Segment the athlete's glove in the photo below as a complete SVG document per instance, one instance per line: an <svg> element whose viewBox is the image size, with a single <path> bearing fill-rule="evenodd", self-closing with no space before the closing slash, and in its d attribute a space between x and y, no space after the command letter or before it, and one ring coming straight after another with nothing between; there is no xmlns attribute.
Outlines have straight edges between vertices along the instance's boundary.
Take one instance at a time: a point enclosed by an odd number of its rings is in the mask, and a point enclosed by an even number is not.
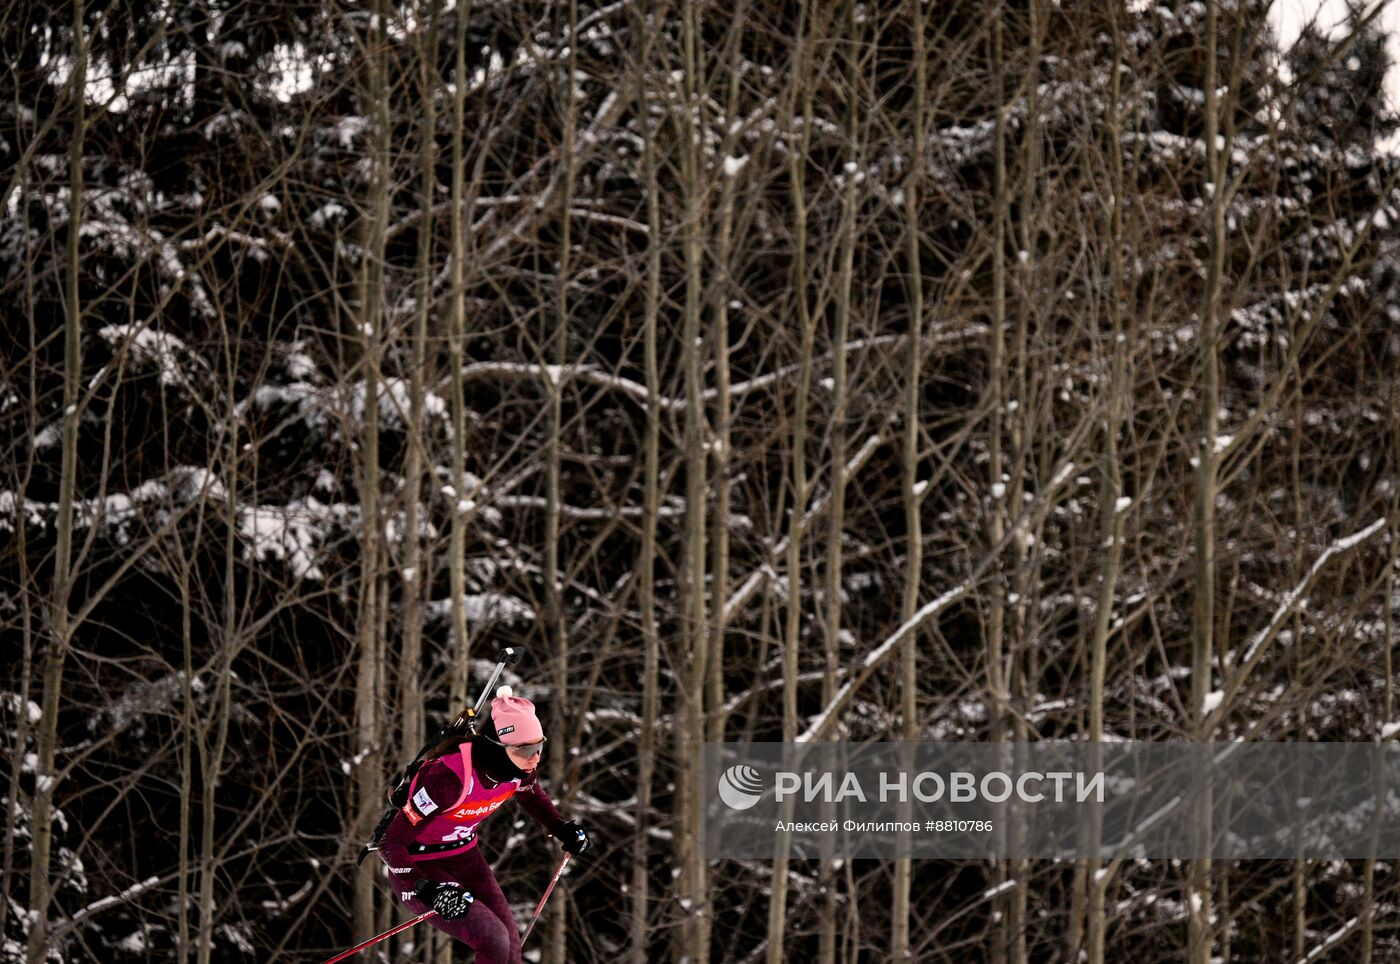
<svg viewBox="0 0 1400 964"><path fill-rule="evenodd" d="M574 821L561 821L552 828L551 835L560 840L563 850L572 855L576 856L581 854L589 847L589 837L586 831Z"/></svg>
<svg viewBox="0 0 1400 964"><path fill-rule="evenodd" d="M415 886L415 892L419 900L429 905L437 915L445 920L456 920L466 916L475 901L470 891L463 890L459 884L449 882L439 883L420 879Z"/></svg>

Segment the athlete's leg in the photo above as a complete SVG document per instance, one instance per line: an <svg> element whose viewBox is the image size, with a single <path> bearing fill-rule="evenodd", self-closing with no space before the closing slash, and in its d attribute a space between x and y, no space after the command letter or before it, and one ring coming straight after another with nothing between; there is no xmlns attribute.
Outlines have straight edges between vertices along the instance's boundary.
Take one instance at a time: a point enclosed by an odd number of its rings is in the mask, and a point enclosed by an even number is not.
<svg viewBox="0 0 1400 964"><path fill-rule="evenodd" d="M439 882L454 882L473 894L474 904L466 916L453 922L434 916L427 920L431 925L474 948L477 964L521 964L520 942L516 923L492 871L476 846L463 853L440 859L415 862L420 877ZM414 897L403 904L415 915L431 911L431 906Z"/></svg>
<svg viewBox="0 0 1400 964"><path fill-rule="evenodd" d="M510 907L491 869L478 846L457 857L456 869L463 875L458 880L473 894L475 901L472 914L482 911L488 912L500 922L502 931L506 936L506 945L499 960L508 964L518 964L522 960L518 926Z"/></svg>

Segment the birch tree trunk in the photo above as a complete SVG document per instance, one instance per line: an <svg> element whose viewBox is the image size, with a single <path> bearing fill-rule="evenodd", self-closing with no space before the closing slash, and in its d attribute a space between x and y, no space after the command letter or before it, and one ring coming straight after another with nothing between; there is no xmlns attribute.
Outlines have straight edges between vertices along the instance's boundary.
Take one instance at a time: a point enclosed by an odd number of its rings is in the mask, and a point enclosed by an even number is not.
<svg viewBox="0 0 1400 964"><path fill-rule="evenodd" d="M1308 901L1308 859L1295 857L1290 868L1291 904L1290 935L1293 961L1305 960L1307 943ZM1301 532L1308 514L1307 495L1303 487L1301 471L1303 436L1295 431L1290 440L1288 469L1292 492L1293 523ZM1302 379L1300 372L1294 381L1297 386L1289 400L1294 425L1304 424L1304 406ZM1304 548L1301 542L1293 546L1292 561L1294 574L1305 571ZM1294 647L1290 661L1290 672L1302 676L1304 655L1300 647ZM1295 740L1305 741L1308 725L1306 717L1300 715L1292 734ZM1303 620L1301 612L1292 616L1292 628L1296 638L1303 638ZM1293 776L1294 793L1300 797L1307 795L1302 774ZM1296 854L1301 852L1302 827L1295 827L1291 835ZM1296 336L1296 332L1290 332L1290 337Z"/></svg>
<svg viewBox="0 0 1400 964"><path fill-rule="evenodd" d="M681 5L683 57L678 132L682 186L685 295L681 353L686 404L684 417L685 503L685 557L682 569L682 646L683 689L679 702L678 757L681 763L677 781L680 837L677 849L682 871L679 891L683 918L681 931L683 951L694 964L707 964L709 956L705 918L708 912L707 866L698 848L701 814L697 782L705 725L705 686L707 661L706 570L707 461L704 428L701 314L703 291L701 280L701 210L699 89L696 17L696 4L688 2Z"/></svg>
<svg viewBox="0 0 1400 964"><path fill-rule="evenodd" d="M34 607L36 594L32 570L28 564L28 536L26 526L18 525L14 532L14 548L20 571L19 601L21 648L17 694L21 705L28 708L34 680ZM30 217L26 209L22 222L25 241L23 312L28 319L28 408L38 422L36 345L38 333L34 320L35 280L34 244L31 238ZM0 906L19 906L17 901L12 904L12 887L16 877L16 839L21 794L12 792L6 794L3 867L0 871ZM14 751L10 755L8 775L10 787L19 787L24 765L24 749L29 746L31 719L28 712L16 714ZM34 467L32 455L25 463L15 486L17 502L21 505L26 498ZM180 887L186 884L185 869L183 859L180 868Z"/></svg>
<svg viewBox="0 0 1400 964"><path fill-rule="evenodd" d="M991 325L988 364L987 438L988 460L988 546L999 545L1006 531L1006 494L1009 477L1005 470L1002 427L1006 409L1005 375L1006 277L1006 251L1010 198L1007 182L1005 65L1003 27L1004 7L998 2L991 15L991 74L994 104L992 266ZM1008 698L1006 675L1005 634L1006 611L1005 568L999 557L993 564L988 595L986 658L987 713L990 741L1005 741ZM994 933L989 959L995 964L1006 962L1013 937L1005 885L1010 878L1007 860L996 861L992 880L999 923Z"/></svg>
<svg viewBox="0 0 1400 964"><path fill-rule="evenodd" d="M633 839L628 959L633 964L646 964L649 958L650 883L648 834L652 824L653 784L656 770L659 661L655 574L658 511L660 499L659 458L661 412L659 370L657 354L657 328L661 294L661 224L655 139L650 117L649 80L652 32L647 21L652 14L651 3L642 3L633 19L634 33L639 39L636 100L639 132L642 139L642 165L647 208L648 239L643 326L644 365L647 395L647 420L645 429L644 484L639 597L643 651L642 701L638 752L638 785L635 835Z"/></svg>
<svg viewBox="0 0 1400 964"><path fill-rule="evenodd" d="M901 624L913 617L918 605L923 554L918 479L922 358L923 291L920 236L920 208L925 152L925 111L927 75L924 4L913 4L913 40L914 78L911 157L910 170L904 194L904 210L907 271L908 324L902 453L902 484L905 526L906 578L902 597ZM891 950L894 961L910 958L910 894L913 866L908 858L896 860L894 869ZM917 633L912 633L900 649L901 739L911 742L918 737L917 700Z"/></svg>
<svg viewBox="0 0 1400 964"><path fill-rule="evenodd" d="M434 205L436 185L436 139L437 115L435 94L441 80L435 65L441 0L429 0L425 12L427 26L419 52L420 132L421 221L417 257L419 284L410 348L413 363L409 375L409 412L404 473L405 525L403 563L400 572L402 591L402 652L399 661L398 709L401 725L400 748L403 757L415 753L425 740L424 696L421 678L423 586L431 583L431 574L425 571L421 529L423 480L427 458L424 424L427 366L428 320L432 301Z"/></svg>
<svg viewBox="0 0 1400 964"><path fill-rule="evenodd" d="M193 785L196 755L203 771L210 763L209 733L195 702L195 617L190 581L193 563L179 539L174 539L175 551L178 557L182 666L181 692L181 748L178 755L181 768L181 804L179 808L179 881L176 893L179 921L176 931L175 960L186 961L197 944L202 948L207 941L208 928L201 928L198 942L190 937L190 891L200 881L191 881L196 868L207 869L213 862L210 833L202 832L203 845L198 863L189 859L196 846L193 837L196 807ZM224 412L228 426L228 461L224 513L237 511L239 422L231 392ZM226 580L234 562L230 531L224 533L224 575ZM204 527L204 510L202 505L189 546L200 546ZM232 611L231 600L225 600L223 615L225 628L231 625ZM211 781L206 779L199 803L207 804ZM225 378L231 378L231 368L225 363ZM202 916L210 909L201 901Z"/></svg>
<svg viewBox="0 0 1400 964"><path fill-rule="evenodd" d="M564 168L560 202L560 245L556 283L556 309L554 330L547 342L551 347L555 376L548 379L549 389L550 427L547 459L545 561L545 625L554 647L551 678L551 736L557 747L568 746L569 720L569 640L562 599L563 574L559 548L560 529L561 437L564 429L562 407L563 375L568 349L569 302L568 298L572 250L571 215L577 166L577 40L578 8L576 0L568 4L568 49L562 145ZM545 958L555 964L564 964L568 902L561 902L551 913ZM550 784L558 794L564 786L566 756L563 752L549 756Z"/></svg>
<svg viewBox="0 0 1400 964"><path fill-rule="evenodd" d="M354 840L366 838L381 803L385 653L380 632L380 561L383 550L380 528L379 409L380 356L383 339L382 304L384 237L388 206L390 121L386 69L385 7L383 0L376 0L367 46L367 94L373 110L374 133L371 177L359 280L357 325L360 341L364 410L358 473L362 516L361 557L357 626L358 648L355 751L352 772L355 784L354 811L356 816ZM357 941L365 940L375 932L375 876L368 870L355 875L354 932Z"/></svg>
<svg viewBox="0 0 1400 964"><path fill-rule="evenodd" d="M806 461L807 425L815 328L808 297L807 240L807 213L805 168L812 118L811 79L809 75L809 8L805 0L799 4L794 76L791 81L794 92L800 91L803 121L797 147L787 153L793 217L793 264L791 284L800 343L799 366L792 419L790 476L793 492L789 509L785 569L787 584L782 656L782 740L790 743L797 735L797 684L802 633L802 552L804 544L804 518L809 498ZM784 960L789 856L781 845L773 863L773 881L769 906L767 962L779 964Z"/></svg>
<svg viewBox="0 0 1400 964"><path fill-rule="evenodd" d="M848 102L846 122L846 175L842 196L839 261L833 331L831 336L833 368L830 462L830 500L828 513L824 629L825 656L822 681L822 705L828 705L835 697L839 669L842 616L842 541L845 523L848 387L846 348L849 338L856 235L856 176L861 155L859 140L860 46L862 34L856 0L850 0L846 7L845 30L848 53L845 65ZM818 885L821 902L819 913L818 964L834 964L836 957L838 899L834 859L821 858L818 868Z"/></svg>
<svg viewBox="0 0 1400 964"><path fill-rule="evenodd" d="M464 207L465 158L464 151L467 76L465 50L472 3L458 5L456 16L455 56L453 73L450 214L451 249L450 253L451 301L448 330L448 362L450 369L450 391L452 499L454 503L449 538L449 582L453 656L452 660L451 707L465 706L470 698L468 685L470 645L465 609L465 558L466 532L469 521L466 509L472 494L466 491L465 453L466 409L463 373L465 326L465 265L470 241Z"/></svg>
<svg viewBox="0 0 1400 964"><path fill-rule="evenodd" d="M199 920L197 939L197 962L208 964L212 960L215 908L214 884L218 867L214 833L215 791L223 768L231 707L231 666L238 629L237 600L232 589L236 575L237 541L234 526L228 526L225 533L223 551L224 592L217 651L214 659L215 693L208 726L200 726L198 743L202 781L200 797ZM236 418L231 420L227 441L226 511L230 520L237 518L241 460L239 424ZM233 367L227 369L231 380Z"/></svg>
<svg viewBox="0 0 1400 964"><path fill-rule="evenodd" d="M1388 516L1390 520L1384 598L1392 600L1396 599L1396 572L1400 565L1400 486L1392 487ZM1395 640L1394 625L1394 606L1386 606L1383 623L1383 719L1388 722L1395 720L1393 662ZM1372 964L1375 946L1374 923L1376 908L1375 871L1377 858L1371 857L1365 863L1363 874L1364 880L1364 897L1362 951L1362 964ZM1392 426L1392 450L1396 456L1400 468L1400 422ZM1392 381L1390 410L1394 411L1396 385Z"/></svg>
<svg viewBox="0 0 1400 964"><path fill-rule="evenodd" d="M178 826L177 915L176 960L183 964L188 960L191 947L189 912L193 810L192 793L193 768L199 724L194 701L194 672L193 608L190 585L190 565L181 547L179 586L181 615L182 661L180 732L180 810ZM201 540L198 534L202 529L202 518L191 544L198 545Z"/></svg>
<svg viewBox="0 0 1400 964"><path fill-rule="evenodd" d="M729 303L735 287L732 271L735 201L738 184L748 165L744 164L731 175L725 176L722 183L715 256L716 272L711 282L712 340L715 400L712 457L712 488L715 500L709 563L712 574L711 597L716 601L711 614L711 625L708 679L708 739L712 742L723 742L726 728L724 673L724 640L728 619L726 602L729 592L731 497L730 486L732 404L729 349ZM739 46L748 9L748 0L743 0L734 12L727 40L728 83L725 108L726 130L720 153L727 163L739 144L740 126L737 120L742 69Z"/></svg>
<svg viewBox="0 0 1400 964"><path fill-rule="evenodd" d="M1216 321L1222 282L1225 234L1225 193L1221 152L1217 143L1219 124L1219 98L1217 90L1217 30L1218 12L1216 0L1206 0L1204 106L1205 169L1203 173L1210 194L1207 278L1200 311L1200 340L1201 415L1196 482L1195 585L1193 612L1191 712L1195 738L1205 740L1206 699L1211 690L1215 609L1215 586L1216 574L1214 513L1217 488L1217 455L1215 442L1218 432L1219 384ZM1212 949L1211 864L1209 858L1191 861L1188 901L1188 958L1191 964L1209 964ZM1203 801L1197 816L1197 831L1208 841L1208 805Z"/></svg>
<svg viewBox="0 0 1400 964"><path fill-rule="evenodd" d="M1018 242L1016 316L1005 414L1012 468L1006 510L1018 512L1023 505L1033 460L1041 410L1035 403L1030 352L1032 314L1040 297L1038 276L1043 264L1060 255L1058 250L1044 243L1048 191L1041 174L1042 129L1040 74L1045 27L1040 0L1028 0L1026 9L1028 38L1024 76L1020 89L1025 101L1018 199L1020 217L1015 227L1007 226ZM1027 520L1011 543L1016 558L1010 586L1016 601L1010 606L1011 630L1004 678L1009 697L1019 707L1030 707L1040 680L1032 631L1027 629L1039 596L1039 554L1033 550L1040 537L1031 538L1031 526ZM1007 895L1007 914L1012 964L1027 964L1031 862L1023 858L1012 859L1008 871L1015 882ZM1032 738L1024 712L1015 712L1009 724L1015 742L1026 743ZM1013 823L1013 852L1022 850L1027 829Z"/></svg>
<svg viewBox="0 0 1400 964"><path fill-rule="evenodd" d="M1109 640L1121 566L1126 508L1119 508L1123 492L1118 437L1126 409L1124 305L1127 297L1122 258L1124 244L1122 219L1125 197L1120 128L1122 38L1116 10L1111 14L1114 58L1111 64L1105 133L1110 179L1110 189L1104 243L1108 261L1107 305L1111 358L1106 392L1100 488L1100 545L1108 549L1103 558L1090 654L1089 740L1097 746L1104 740L1104 688ZM1101 862L1097 856L1102 834L1102 813L1097 807L1090 811L1089 849L1091 856L1087 863L1087 939L1089 964L1104 964L1106 924L1104 902L1107 877L1101 874Z"/></svg>
<svg viewBox="0 0 1400 964"><path fill-rule="evenodd" d="M69 216L66 239L62 445L53 581L48 607L49 648L43 665L41 718L35 735L37 755L31 813L31 850L28 940L26 954L29 964L42 964L47 955L48 918L52 887L51 867L53 803L57 779L55 761L64 671L73 629L70 612L73 552L73 509L76 491L78 408L82 370L82 308L79 289L80 233L84 215L83 147L86 123L85 100L88 54L83 15L83 0L73 0L72 8L75 49L74 77L71 87L73 123L69 144Z"/></svg>

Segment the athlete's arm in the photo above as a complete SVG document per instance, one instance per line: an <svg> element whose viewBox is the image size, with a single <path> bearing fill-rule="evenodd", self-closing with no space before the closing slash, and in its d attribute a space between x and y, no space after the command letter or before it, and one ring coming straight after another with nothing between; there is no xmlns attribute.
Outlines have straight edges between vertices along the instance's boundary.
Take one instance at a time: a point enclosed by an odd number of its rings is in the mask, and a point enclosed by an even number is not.
<svg viewBox="0 0 1400 964"><path fill-rule="evenodd" d="M409 859L409 846L416 842L417 826L456 800L460 794L461 782L450 769L433 760L421 768L414 782L413 791L406 806L395 814L380 843L378 853L388 868L393 887L402 902L414 898L414 886L420 874Z"/></svg>

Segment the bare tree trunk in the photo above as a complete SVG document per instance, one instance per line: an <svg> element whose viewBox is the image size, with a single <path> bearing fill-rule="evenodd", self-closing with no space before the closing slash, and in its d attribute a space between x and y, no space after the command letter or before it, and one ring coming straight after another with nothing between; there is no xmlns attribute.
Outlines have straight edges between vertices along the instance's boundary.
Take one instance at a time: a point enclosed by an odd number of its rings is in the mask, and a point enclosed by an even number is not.
<svg viewBox="0 0 1400 964"><path fill-rule="evenodd" d="M425 571L421 529L423 480L427 458L424 424L427 366L428 320L432 301L434 206L436 183L436 137L437 116L434 94L440 78L435 65L441 0L429 0L425 13L427 24L419 54L419 86L422 91L420 129L421 218L418 252L419 288L411 342L412 364L409 380L410 405L404 473L405 523L403 562L400 572L402 591L402 651L399 661L398 711L401 723L400 748L405 755L414 753L427 737L421 676L423 587L431 583L431 574Z"/></svg>
<svg viewBox="0 0 1400 964"><path fill-rule="evenodd" d="M403 474L404 519L399 577L401 590L401 652L397 661L398 759L409 759L425 742L426 726L422 671L422 620L425 586L431 586L431 572L425 572L421 521L427 438L424 421L426 385L428 315L432 301L433 247L437 115L434 89L440 78L435 68L440 0L430 0L424 13L428 28L421 34L419 51L420 133L421 219L418 242L418 291L410 347L412 361L409 376L409 410L405 432L406 450ZM399 937L399 952L433 942L427 933ZM376 930L387 930L387 925L377 923ZM386 902L383 910L388 913L392 905ZM387 619L387 597L383 615Z"/></svg>
<svg viewBox="0 0 1400 964"><path fill-rule="evenodd" d="M190 947L189 909L190 863L189 859L192 831L192 780L197 722L194 704L194 658L192 612L189 578L190 565L181 566L180 585L181 621L183 666L180 747L180 812L178 829L177 940L176 950L177 960L182 964L188 959Z"/></svg>
<svg viewBox="0 0 1400 964"><path fill-rule="evenodd" d="M904 429L902 451L902 483L905 527L906 575L901 608L901 623L910 619L917 609L920 592L923 547L918 479L922 355L922 328L924 314L920 235L921 195L925 153L925 114L927 75L924 4L913 4L914 78L911 159L909 175L904 194L909 327L904 392ZM910 958L910 893L913 869L909 858L895 860L892 900L891 956L896 961ZM917 698L917 634L911 634L901 649L900 687L901 699L901 738L910 742L918 737Z"/></svg>
<svg viewBox="0 0 1400 964"><path fill-rule="evenodd" d="M231 688L232 664L238 631L235 593L228 591L224 593L224 603L218 640L219 650L214 663L217 683L210 721L213 728L212 743L207 730L200 734L201 816L199 907L199 928L197 938L197 961L201 964L209 964L212 958L215 910L214 884L218 866L214 835L215 791L222 771L227 742L232 699ZM237 494L239 490L240 442L237 421L232 421L228 436L228 473L226 510L231 520L237 518ZM223 556L225 586L233 588L236 573L237 541L233 526L229 526L225 535Z"/></svg>
<svg viewBox="0 0 1400 964"><path fill-rule="evenodd" d="M684 200L683 247L686 274L682 355L686 404L684 421L685 495L685 560L682 569L682 633L684 680L679 709L678 754L681 769L676 782L679 801L681 837L678 848L682 871L679 891L685 916L681 931L684 951L693 964L707 964L709 956L707 937L708 893L707 866L698 846L701 816L697 780L705 731L705 685L707 669L706 572L707 457L704 426L701 315L703 291L701 275L701 216L699 63L697 49L696 4L686 3L681 6L683 55L679 134Z"/></svg>
<svg viewBox="0 0 1400 964"><path fill-rule="evenodd" d="M1217 5L1215 0L1206 0L1205 75L1203 85L1205 94L1204 119L1206 166L1203 177L1211 186L1210 220L1208 232L1209 262L1201 309L1201 421L1196 488L1195 580L1191 704L1193 728L1197 740L1209 738L1204 729L1206 697L1211 691L1215 610L1216 563L1214 513L1218 471L1216 446L1219 400L1218 353L1216 323L1223 273L1226 195L1221 151L1217 143L1219 124L1219 99L1217 89ZM1191 861L1188 901L1188 958L1192 964L1209 964L1212 949L1211 862L1205 858ZM1209 815L1204 800L1197 821L1205 841L1210 837L1201 824Z"/></svg>
<svg viewBox="0 0 1400 964"><path fill-rule="evenodd" d="M1292 862L1291 883L1291 922L1290 934L1293 960L1303 960L1306 953L1307 909L1306 905L1307 891L1306 876L1307 860L1296 859Z"/></svg>
<svg viewBox="0 0 1400 964"><path fill-rule="evenodd" d="M1390 522L1384 599L1396 599L1396 572L1400 565L1400 486L1392 487L1389 511ZM1384 618L1383 657L1384 700L1383 705L1383 719L1388 722L1395 720L1393 661L1395 641L1394 606L1386 606ZM1363 922L1363 964L1370 964L1374 953L1374 921L1376 908L1375 875L1376 859L1372 857L1366 861L1364 874L1365 882L1365 914ZM1400 465L1400 422L1392 426L1392 452L1396 453L1397 465ZM1392 381L1392 394L1396 386Z"/></svg>
<svg viewBox="0 0 1400 964"><path fill-rule="evenodd" d="M828 514L824 629L825 657L822 682L822 705L827 705L835 698L840 660L840 640L842 621L842 542L845 524L848 388L846 346L849 339L856 233L856 178L861 152L859 142L860 45L862 33L856 0L851 0L846 8L847 74L846 177L843 189L840 252L832 346L833 369L830 459L830 500ZM836 957L838 900L835 861L825 857L819 861L818 882L821 905L819 911L818 964L834 964Z"/></svg>
<svg viewBox="0 0 1400 964"><path fill-rule="evenodd" d="M1028 47L1021 94L1026 103L1021 160L1018 231L1008 228L1018 239L1016 319L1005 410L1012 468L1004 511L1020 511L1033 452L1038 408L1031 403L1029 343L1033 298L1038 295L1036 273L1053 250L1041 250L1046 202L1040 170L1041 141L1040 68L1044 29L1039 0L1027 0ZM1030 663L1028 619L1038 592L1038 562L1026 524L1012 544L1017 563L1009 581L1015 600L1010 604L1011 629L1003 679L1010 699L1022 708L1030 706L1039 677ZM1006 896L1011 964L1026 964L1028 957L1030 862L1022 857L1010 860L1008 872L1014 883ZM1029 742L1031 736L1024 712L1015 713L1010 722L1010 733L1017 743ZM1024 851L1026 830L1018 823L1012 823L1012 852Z"/></svg>
<svg viewBox="0 0 1400 964"><path fill-rule="evenodd" d="M388 207L390 123L386 69L385 5L377 0L366 51L368 96L374 112L373 173L370 183L358 296L360 345L364 408L358 476L362 516L361 557L357 626L358 656L354 769L355 839L367 838L374 816L381 804L385 655L380 630L380 561L383 550L380 528L379 409L380 357L384 335L381 307L385 227ZM356 941L365 940L376 930L375 881L371 871L356 874L353 919Z"/></svg>
<svg viewBox="0 0 1400 964"><path fill-rule="evenodd" d="M1384 712L1386 721L1394 721L1396 708L1394 696L1395 680L1393 663L1395 648L1395 607L1387 607L1385 611L1383 657L1384 691ZM1397 571L1400 567L1400 485L1392 489L1389 513L1391 521L1386 577L1386 599L1396 599ZM1400 471L1400 421L1392 424L1392 450L1396 459L1396 468ZM1393 381L1391 387L1393 393L1400 392L1400 387ZM1392 397L1391 411L1395 411L1395 401Z"/></svg>
<svg viewBox="0 0 1400 964"><path fill-rule="evenodd" d="M1007 183L1005 63L1003 33L1004 8L999 2L991 12L991 73L994 107L992 265L991 326L988 365L989 388L987 438L990 503L988 507L988 545L999 545L1006 530L1006 493L1009 476L1005 471L1002 424L1005 414L1006 243L1010 213L1010 197ZM986 633L987 713L990 741L1005 741L1009 697L1006 676L1005 629L1006 615L1005 568L1000 558L994 563L989 592ZM996 861L992 880L999 923L994 932L988 958L995 964L1007 961L1012 938L1005 885L1010 878L1007 860Z"/></svg>
<svg viewBox="0 0 1400 964"><path fill-rule="evenodd" d="M28 535L26 526L17 524L14 528L14 554L19 572L19 600L21 649L17 697L23 710L16 713L14 750L9 755L9 787L19 787L31 733L30 699L33 683L35 576L28 563ZM27 326L28 410L31 414L31 426L37 429L38 413L37 343L38 332L35 320L35 259L29 210L24 207L21 221L25 240L23 312L30 322ZM3 868L0 872L0 906L12 907L12 885L15 878L15 848L20 800L19 792L6 793ZM17 505L24 505L34 468L32 455L25 463L15 487Z"/></svg>
<svg viewBox="0 0 1400 964"><path fill-rule="evenodd" d="M732 404L729 350L729 301L734 285L732 271L735 195L747 163L730 176L723 178L715 256L716 275L711 284L712 340L715 400L712 487L715 499L709 564L712 574L711 596L716 602L712 611L708 676L708 740L722 743L725 735L724 638L727 627L727 608L724 603L729 593L731 499L730 486ZM743 0L734 12L728 35L728 82L725 115L728 122L720 156L728 160L739 143L738 111L742 67L738 51L748 9L747 0Z"/></svg>
<svg viewBox="0 0 1400 964"><path fill-rule="evenodd" d="M1109 641L1122 559L1126 506L1122 505L1123 485L1118 439L1126 409L1126 383L1124 309L1127 294L1123 265L1123 210L1126 203L1120 131L1122 37L1116 9L1111 13L1114 58L1111 63L1105 134L1110 180L1110 192L1104 241L1108 262L1107 309L1110 321L1109 378L1106 390L1100 497L1100 545L1107 549L1103 556L1090 656L1089 735L1097 754L1104 737L1104 689ZM1108 881L1097 855L1102 836L1102 812L1097 807L1091 810L1088 871L1087 939L1089 964L1104 964L1106 926L1104 896Z"/></svg>
<svg viewBox="0 0 1400 964"><path fill-rule="evenodd" d="M1376 857L1372 856L1365 861L1363 869L1364 902L1362 916L1362 941L1361 956L1362 964L1371 964L1375 953L1375 938L1376 892L1375 883ZM1394 605L1384 606L1382 660L1383 696L1382 719L1388 722L1394 721L1394 692L1393 657L1395 641L1394 628ZM1384 599L1396 600L1396 571L1400 566L1400 486L1392 486L1388 517L1390 521ZM1392 425L1392 450L1400 466L1400 421ZM1394 411L1396 386L1392 381L1391 388L1390 411ZM1373 849L1379 829L1378 822L1373 828Z"/></svg>
<svg viewBox="0 0 1400 964"><path fill-rule="evenodd" d="M1298 856L1290 863L1290 935L1293 961L1303 960L1306 954L1308 909L1307 905L1308 871L1309 860ZM1302 479L1302 456L1303 438L1301 433L1293 432L1289 444L1288 470L1292 493L1293 523L1301 532L1308 514L1307 496ZM1305 407L1302 376L1300 372L1294 380L1296 387L1288 400L1295 425L1303 425ZM1292 562L1294 575L1305 570L1304 554L1306 550L1300 539L1293 547ZM1304 655L1301 647L1294 647L1290 661L1290 672L1302 675ZM1299 742L1307 739L1308 721L1301 714L1292 733ZM1294 638L1303 638L1303 618L1299 612L1292 616ZM1309 793L1300 774L1293 777L1293 786L1296 796L1301 797ZM1296 853L1301 853L1303 829L1296 826L1291 834Z"/></svg>
<svg viewBox="0 0 1400 964"><path fill-rule="evenodd" d="M809 498L806 461L807 427L815 323L808 297L806 184L804 171L812 118L811 80L809 76L808 4L803 0L799 5L796 65L793 87L801 90L803 125L798 147L788 152L793 218L793 259L792 286L800 344L799 367L792 419L791 467L792 497L789 510L785 570L787 583L782 658L782 737L785 743L793 741L797 733L797 686L802 630L802 552L804 544L804 519ZM773 862L773 881L769 906L767 960L771 964L781 964L785 957L786 908L789 856L781 846Z"/></svg>
<svg viewBox="0 0 1400 964"><path fill-rule="evenodd" d="M548 636L553 637L551 734L557 746L565 746L570 727L569 672L570 649L562 596L563 574L559 551L561 452L563 426L562 403L563 378L549 378L550 428L547 457L545 562L545 625ZM567 361L569 312L568 293L572 251L571 215L577 166L577 39L578 9L576 0L568 4L568 56L565 66L568 76L565 93L562 152L564 160L563 185L560 195L560 245L556 283L555 329L547 342L553 348L551 363L561 374ZM545 959L556 964L564 964L568 902L562 902L551 913ZM549 769L551 784L559 792L564 785L566 757L562 752L550 755Z"/></svg>
<svg viewBox="0 0 1400 964"><path fill-rule="evenodd" d="M465 160L464 155L465 121L464 117L467 82L465 51L472 3L458 5L456 16L451 159L450 269L452 295L448 335L448 354L450 370L451 453L453 510L449 539L449 583L453 649L451 691L451 707L465 706L470 698L468 685L470 642L465 610L465 551L470 493L466 492L465 452L466 408L462 369L465 332L465 264L469 242L464 209Z"/></svg>
<svg viewBox="0 0 1400 964"><path fill-rule="evenodd" d="M212 675L216 683L207 720L198 724L196 745L201 776L198 908L199 927L196 937L196 961L207 964L212 960L217 911L215 885L220 867L215 834L216 790L224 770L233 705L232 683L234 663L242 633L239 623L241 601L235 591L239 546L235 524L225 527L222 551L224 591L215 634L218 647L212 657ZM230 402L226 418L224 501L225 518L231 523L238 518L240 493L244 483L241 423L234 404L237 364L226 316L220 313L218 320L224 355L224 395ZM256 476L251 474L246 486L256 492Z"/></svg>
<svg viewBox="0 0 1400 964"><path fill-rule="evenodd" d="M657 329L661 292L661 222L655 139L650 119L649 74L651 66L651 42L653 35L648 23L652 4L643 3L633 21L639 44L636 98L647 206L648 241L643 336L644 365L647 393L647 420L645 430L644 485L639 598L643 644L643 682L638 757L638 783L635 837L633 841L628 959L633 964L645 964L649 959L650 878L648 834L652 824L652 798L656 767L659 658L655 574L658 511L659 507L660 384L657 351Z"/></svg>
<svg viewBox="0 0 1400 964"><path fill-rule="evenodd" d="M76 491L78 407L82 370L82 309L79 290L80 232L84 215L83 149L86 120L84 107L88 54L82 0L74 0L72 9L75 47L74 79L72 84L73 122L69 145L70 192L66 250L62 447L53 580L48 615L50 641L43 667L42 714L36 734L37 756L31 814L31 855L28 941L26 954L29 964L41 964L47 956L48 919L52 892L51 860L53 802L57 779L55 760L65 664L73 630L70 612L73 552L73 509Z"/></svg>

